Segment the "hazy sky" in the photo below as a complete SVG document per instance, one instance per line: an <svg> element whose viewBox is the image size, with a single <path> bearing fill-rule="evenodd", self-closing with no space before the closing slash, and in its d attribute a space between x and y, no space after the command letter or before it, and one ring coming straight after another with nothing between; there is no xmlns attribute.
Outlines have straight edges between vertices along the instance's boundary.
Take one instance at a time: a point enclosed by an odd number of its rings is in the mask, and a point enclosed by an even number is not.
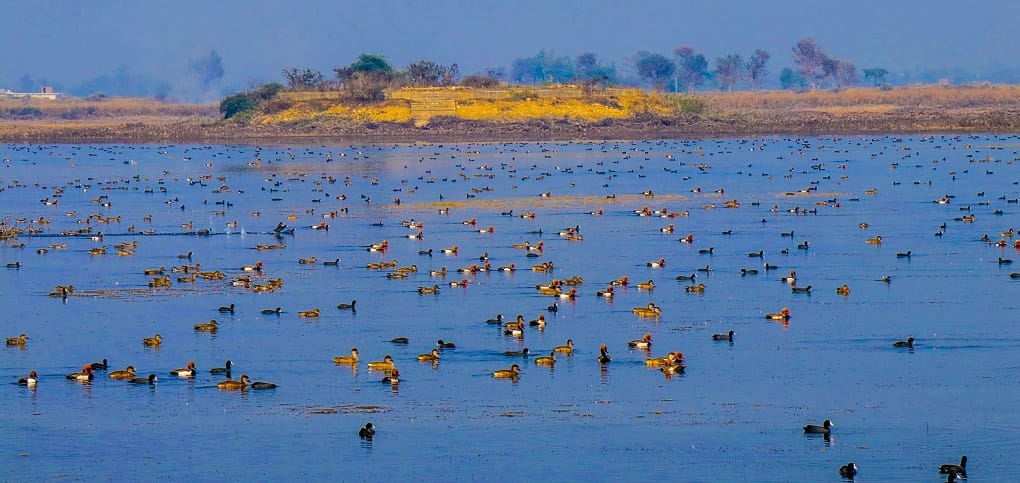
<svg viewBox="0 0 1020 483"><path fill-rule="evenodd" d="M958 67L976 73L1020 65L1020 1L874 0L835 1L823 0L656 0L644 1L514 0L497 2L481 0L418 1L132 0L0 0L0 88L26 73L68 86L112 72L123 64L133 73L165 79L176 86L188 77L188 61L214 49L221 55L226 72L221 87L242 87L256 81L280 81L280 69L291 66L311 67L330 73L333 66L350 64L360 52L380 53L398 67L423 58L444 64L458 62L462 74L476 73L487 67L509 66L514 58L533 55L543 48L570 57L589 50L618 65L639 49L669 55L677 45L690 45L710 59L736 52L746 57L758 47L771 53L770 71L775 75L790 63L790 49L799 38L813 37L829 55L854 62L859 68L884 67L891 71Z"/></svg>

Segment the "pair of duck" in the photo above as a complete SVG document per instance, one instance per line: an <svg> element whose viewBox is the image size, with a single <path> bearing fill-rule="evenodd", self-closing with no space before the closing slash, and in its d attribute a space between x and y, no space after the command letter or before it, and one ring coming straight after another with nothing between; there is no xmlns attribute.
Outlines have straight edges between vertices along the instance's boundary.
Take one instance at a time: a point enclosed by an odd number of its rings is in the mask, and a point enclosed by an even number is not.
<svg viewBox="0 0 1020 483"><path fill-rule="evenodd" d="M217 383L217 388L221 390L237 390L244 391L250 388L256 390L273 389L277 387L277 385L273 383L257 381L253 382L250 379L248 375L243 375L239 380L227 380Z"/></svg>
<svg viewBox="0 0 1020 483"><path fill-rule="evenodd" d="M136 372L134 366L128 366L123 370L113 371L108 375L112 379L125 380L130 383L137 384L154 384L157 380L156 374L151 374L147 377L136 377ZM66 378L83 382L93 380L94 376L93 367L98 363L93 363L84 367L82 372L68 374ZM30 375L34 375L34 370ZM104 360L104 366L106 361Z"/></svg>
<svg viewBox="0 0 1020 483"><path fill-rule="evenodd" d="M680 373L684 371L686 360L682 352L670 352L664 357L652 357L645 360L646 367L653 368L658 368L668 374Z"/></svg>

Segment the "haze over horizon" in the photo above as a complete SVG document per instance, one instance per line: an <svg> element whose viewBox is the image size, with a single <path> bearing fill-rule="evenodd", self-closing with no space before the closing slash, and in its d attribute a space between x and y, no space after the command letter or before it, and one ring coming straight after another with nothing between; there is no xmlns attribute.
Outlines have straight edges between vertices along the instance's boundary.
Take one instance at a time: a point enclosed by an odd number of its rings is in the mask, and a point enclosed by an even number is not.
<svg viewBox="0 0 1020 483"><path fill-rule="evenodd" d="M835 5L805 0L787 0L773 3L733 0L711 2L654 0L635 3L594 0L489 2L396 0L386 2L238 0L123 3L114 1L45 0L7 4L0 13L0 89L47 82L64 90L87 90L118 77L140 89L168 89L169 97L205 101L264 82L282 81L281 70L288 67L311 67L331 77L333 67L350 64L363 52L382 54L398 69L422 58L443 64L458 63L462 75L482 72L488 68L509 67L516 58L530 57L542 50L572 57L589 51L625 70L628 58L640 50L671 56L675 46L690 45L710 61L734 52L746 57L758 47L770 53L770 85L783 67L792 66L790 51L797 40L812 36L829 55L853 62L858 68L881 67L907 81L920 81L918 72L941 73L955 82L982 80L1020 83L1020 60L1012 47L1020 42L1020 3L1008 0L989 0L964 7L944 1L861 1ZM223 77L205 88L196 80L189 63L215 50L222 59Z"/></svg>

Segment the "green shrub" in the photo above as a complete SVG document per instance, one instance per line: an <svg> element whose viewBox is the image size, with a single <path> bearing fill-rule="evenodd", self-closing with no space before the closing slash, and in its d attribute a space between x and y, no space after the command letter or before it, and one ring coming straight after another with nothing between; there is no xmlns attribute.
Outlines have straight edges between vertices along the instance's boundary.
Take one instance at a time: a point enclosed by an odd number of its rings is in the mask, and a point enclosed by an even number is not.
<svg viewBox="0 0 1020 483"><path fill-rule="evenodd" d="M253 111L259 106L259 102L257 96L252 93L240 93L225 98L221 101L219 109L224 116L224 119L229 119L241 113Z"/></svg>
<svg viewBox="0 0 1020 483"><path fill-rule="evenodd" d="M674 99L674 103L681 113L690 114L699 114L703 112L705 107L705 102L702 98L691 96L676 96Z"/></svg>
<svg viewBox="0 0 1020 483"><path fill-rule="evenodd" d="M269 83L261 86L257 89L254 93L258 98L264 101L267 101L275 97L278 93L284 89L283 85L279 83Z"/></svg>

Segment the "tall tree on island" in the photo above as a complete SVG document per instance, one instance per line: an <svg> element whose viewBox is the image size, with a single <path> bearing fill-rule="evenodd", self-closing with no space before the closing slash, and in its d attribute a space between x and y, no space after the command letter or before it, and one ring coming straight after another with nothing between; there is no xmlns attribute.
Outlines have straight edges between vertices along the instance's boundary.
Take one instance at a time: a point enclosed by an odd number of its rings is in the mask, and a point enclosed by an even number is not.
<svg viewBox="0 0 1020 483"><path fill-rule="evenodd" d="M751 90L756 90L761 84L768 73L767 63L770 58L770 54L762 49L756 49L749 59L746 66L748 81Z"/></svg>
<svg viewBox="0 0 1020 483"><path fill-rule="evenodd" d="M660 54L641 51L636 54L635 66L638 76L642 79L648 81L652 88L658 90L665 90L668 81L672 78L676 68L674 64L667 58Z"/></svg>
<svg viewBox="0 0 1020 483"><path fill-rule="evenodd" d="M677 73L679 74L680 86L675 86L678 90L681 86L687 89L688 92L692 92L703 84L709 75L708 68L708 63L703 54L698 54L691 46L681 46L674 49L674 54L677 59Z"/></svg>
<svg viewBox="0 0 1020 483"><path fill-rule="evenodd" d="M739 54L730 54L725 57L716 58L715 65L714 77L720 88L727 91L731 91L743 75L745 71L745 63Z"/></svg>
<svg viewBox="0 0 1020 483"><path fill-rule="evenodd" d="M881 68L870 68L866 69L863 69L863 72L865 79L871 79L875 87L881 87L886 85L886 78L888 74L888 70Z"/></svg>
<svg viewBox="0 0 1020 483"><path fill-rule="evenodd" d="M797 72L803 80L809 83L812 90L817 89L827 76L825 65L828 57L818 45L813 38L805 38L798 41L793 48L793 59Z"/></svg>

